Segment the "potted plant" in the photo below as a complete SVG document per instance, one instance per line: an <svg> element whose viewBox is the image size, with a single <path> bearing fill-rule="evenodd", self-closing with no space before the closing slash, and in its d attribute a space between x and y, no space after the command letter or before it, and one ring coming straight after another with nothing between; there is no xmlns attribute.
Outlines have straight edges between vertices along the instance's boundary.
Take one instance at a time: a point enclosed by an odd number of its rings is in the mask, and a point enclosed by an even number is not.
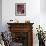
<svg viewBox="0 0 46 46"><path fill-rule="evenodd" d="M37 29L37 33L36 36L38 36L39 44L39 46L45 46L45 37L42 27L41 28L39 24L39 28L35 28Z"/></svg>

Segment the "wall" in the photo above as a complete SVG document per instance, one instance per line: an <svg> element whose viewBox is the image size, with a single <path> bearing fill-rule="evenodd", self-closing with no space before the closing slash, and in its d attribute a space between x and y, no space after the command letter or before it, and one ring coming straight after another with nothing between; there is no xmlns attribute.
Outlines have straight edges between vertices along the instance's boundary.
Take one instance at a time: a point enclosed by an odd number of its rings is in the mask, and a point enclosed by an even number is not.
<svg viewBox="0 0 46 46"><path fill-rule="evenodd" d="M43 11L40 9L44 6L41 6L40 7L40 2L41 4L42 5L42 1L41 3L40 0L2 0L2 23L3 29L1 30L6 31L8 30L8 27L7 22L12 19L16 19L20 21L18 22L25 22L25 20L30 20L31 23L34 23L33 28L33 44L34 46L38 46L38 40L36 36L36 26L37 28L40 23L41 25L42 26L44 30L46 30L45 26L46 28L46 21L45 23L46 17L41 11ZM15 16L15 3L26 3L26 16Z"/></svg>
<svg viewBox="0 0 46 46"><path fill-rule="evenodd" d="M43 28L44 31L46 31L46 20L45 22L46 18L46 0L40 0L40 23Z"/></svg>
<svg viewBox="0 0 46 46"><path fill-rule="evenodd" d="M1 30L2 28L2 0L0 0L0 31L3 31Z"/></svg>
<svg viewBox="0 0 46 46"><path fill-rule="evenodd" d="M28 20L29 18L30 22L36 23L39 23L40 19L39 15L40 17L40 0L39 1L37 0L33 1L35 0L22 0L24 1L20 0L15 0L17 1L13 0L3 0L2 3L2 23L4 27L5 25L4 30L5 28L4 32L6 29L5 27L7 26L5 26L7 22L11 19L15 19L19 20L19 22L24 22L26 17ZM25 2L26 4L26 16L15 16L15 3L19 3L17 2L23 2L21 3ZM19 18L20 19L18 19L18 18ZM22 20L22 18L23 18L23 19Z"/></svg>

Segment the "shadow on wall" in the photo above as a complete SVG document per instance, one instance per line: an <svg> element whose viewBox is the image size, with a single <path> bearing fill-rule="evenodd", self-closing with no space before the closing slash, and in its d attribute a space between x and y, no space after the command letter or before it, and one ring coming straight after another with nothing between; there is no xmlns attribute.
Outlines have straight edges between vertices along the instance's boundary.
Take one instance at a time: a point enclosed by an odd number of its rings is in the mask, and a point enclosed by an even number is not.
<svg viewBox="0 0 46 46"><path fill-rule="evenodd" d="M2 28L1 30L2 26L2 0L0 0L0 31L2 31Z"/></svg>
<svg viewBox="0 0 46 46"><path fill-rule="evenodd" d="M40 0L40 9L41 13L42 13L46 14L46 0Z"/></svg>

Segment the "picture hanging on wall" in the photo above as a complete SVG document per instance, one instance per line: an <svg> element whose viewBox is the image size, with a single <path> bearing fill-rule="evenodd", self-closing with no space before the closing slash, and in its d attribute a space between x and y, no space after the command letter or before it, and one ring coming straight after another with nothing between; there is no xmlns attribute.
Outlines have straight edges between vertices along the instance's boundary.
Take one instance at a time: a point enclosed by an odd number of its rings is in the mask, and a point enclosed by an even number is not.
<svg viewBox="0 0 46 46"><path fill-rule="evenodd" d="M26 14L26 3L16 3L15 6L15 15L18 16L25 16Z"/></svg>

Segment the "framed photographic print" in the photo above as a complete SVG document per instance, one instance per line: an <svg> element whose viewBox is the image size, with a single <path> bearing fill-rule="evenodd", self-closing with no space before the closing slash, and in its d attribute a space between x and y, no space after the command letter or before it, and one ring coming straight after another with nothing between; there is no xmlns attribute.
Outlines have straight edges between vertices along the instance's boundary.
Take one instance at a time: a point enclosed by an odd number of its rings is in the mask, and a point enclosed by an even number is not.
<svg viewBox="0 0 46 46"><path fill-rule="evenodd" d="M18 16L25 16L26 14L26 3L16 3L15 6L15 15Z"/></svg>

